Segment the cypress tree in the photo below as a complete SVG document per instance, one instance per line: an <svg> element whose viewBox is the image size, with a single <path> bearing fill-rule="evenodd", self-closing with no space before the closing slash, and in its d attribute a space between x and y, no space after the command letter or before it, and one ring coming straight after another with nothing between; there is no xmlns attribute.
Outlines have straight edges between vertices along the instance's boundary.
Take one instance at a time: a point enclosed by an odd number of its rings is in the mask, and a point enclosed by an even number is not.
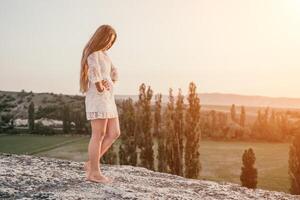
<svg viewBox="0 0 300 200"><path fill-rule="evenodd" d="M29 130L32 131L34 130L34 124L35 126L34 122L35 118L34 111L35 113L34 104L31 100L31 102L28 108L28 122Z"/></svg>
<svg viewBox="0 0 300 200"><path fill-rule="evenodd" d="M268 140L272 140L272 136L270 127L269 122L269 107L267 107L264 112L262 119L263 119L262 128L262 135L264 139Z"/></svg>
<svg viewBox="0 0 300 200"><path fill-rule="evenodd" d="M272 135L272 140L275 141L279 141L283 138L281 138L282 134L281 136L280 131L277 121L278 121L277 118L278 118L276 114L276 110L275 112L273 108L272 110L269 123L270 129L270 131Z"/></svg>
<svg viewBox="0 0 300 200"><path fill-rule="evenodd" d="M76 111L75 111L73 115L72 114L75 125L76 132L80 134L82 133L84 126L84 119L85 121L84 116L85 118L84 114L85 113L80 110Z"/></svg>
<svg viewBox="0 0 300 200"><path fill-rule="evenodd" d="M241 108L240 121L240 125L243 127L245 127L245 123L246 117L245 107L243 105Z"/></svg>
<svg viewBox="0 0 300 200"><path fill-rule="evenodd" d="M290 146L289 155L289 173L291 185L290 190L291 194L298 195L300 195L300 132L298 132L293 139L293 140Z"/></svg>
<svg viewBox="0 0 300 200"><path fill-rule="evenodd" d="M216 111L215 110L211 110L211 112L210 112L212 120L211 121L211 131L212 133L210 134L214 135L218 135L216 134L217 130L217 118Z"/></svg>
<svg viewBox="0 0 300 200"><path fill-rule="evenodd" d="M241 167L241 171L240 180L242 184L242 186L255 189L257 185L257 170L258 169L254 168L255 160L256 160L255 155L251 147L249 149L244 151L242 158L243 166Z"/></svg>
<svg viewBox="0 0 300 200"><path fill-rule="evenodd" d="M141 133L138 133L143 137L140 141L142 142L140 156L142 166L152 170L154 170L154 162L153 141L153 134L151 130L152 124L151 102L153 92L150 86L146 89L146 86L143 82L140 87L139 104L141 106L141 110L139 110L143 112L140 113L141 117L140 121L141 123Z"/></svg>
<svg viewBox="0 0 300 200"><path fill-rule="evenodd" d="M143 125L142 121L142 117L143 113L141 102L140 100L139 100L134 103L135 111L135 121L136 123L134 131L137 134L133 135L135 136L135 142L139 150L139 152L141 148L142 149L144 143L143 132L142 125ZM138 164L139 166L141 165L139 164Z"/></svg>
<svg viewBox="0 0 300 200"><path fill-rule="evenodd" d="M269 141L280 140L282 137L283 132L289 132L287 131L282 131L281 127L286 127L288 131L288 127L289 126L281 126L281 124L285 124L287 125L287 123L280 123L282 122L279 117L276 117L276 116L273 110L270 118L269 115L269 107L268 107L263 111L265 112L261 112L261 110L258 110L257 118L256 119L253 125L252 130L255 136L259 139L261 139ZM288 120L284 121L288 123Z"/></svg>
<svg viewBox="0 0 300 200"><path fill-rule="evenodd" d="M236 111L235 104L232 104L231 109L231 120L234 122L236 122Z"/></svg>
<svg viewBox="0 0 300 200"><path fill-rule="evenodd" d="M189 85L188 104L188 108L186 114L185 134L186 138L186 143L185 148L186 146L185 157L185 176L188 178L199 178L201 169L200 154L201 131L200 126L200 100L196 92L196 86L194 82L191 82Z"/></svg>
<svg viewBox="0 0 300 200"><path fill-rule="evenodd" d="M122 131L121 137L120 138L122 142L119 148L119 152L120 164L136 166L137 164L137 155L135 137L135 128L136 124L135 119L135 112L132 98L128 98L128 99L122 101L121 107L122 111L120 114L120 127Z"/></svg>
<svg viewBox="0 0 300 200"><path fill-rule="evenodd" d="M222 112L218 112L218 120L220 128L223 129L227 124L228 117L226 113Z"/></svg>
<svg viewBox="0 0 300 200"><path fill-rule="evenodd" d="M178 165L179 169L177 175L183 176L184 160L184 113L185 109L184 102L184 97L180 88L179 88L176 102L175 115L175 131L178 139L179 147L179 153L178 157L179 162Z"/></svg>
<svg viewBox="0 0 300 200"><path fill-rule="evenodd" d="M62 115L63 121L63 132L65 133L69 133L70 131L70 110L68 105L64 105L63 108L62 113L63 111L63 117Z"/></svg>
<svg viewBox="0 0 300 200"><path fill-rule="evenodd" d="M100 159L100 162L105 164L109 164L113 165L117 164L117 155L114 149L115 149L114 147L115 143L113 143L110 147Z"/></svg>
<svg viewBox="0 0 300 200"><path fill-rule="evenodd" d="M289 138L289 137L291 134L291 127L292 127L289 121L289 116L285 113L280 113L279 117L278 118L278 123L280 131L280 134L283 140Z"/></svg>
<svg viewBox="0 0 300 200"><path fill-rule="evenodd" d="M162 113L161 115L162 109L162 104L161 106L162 100L162 94L158 94L156 95L155 96L155 105L154 124L154 135L156 135L158 139L158 152L157 156L158 164L158 171L161 172L167 172L166 153L166 135L162 128Z"/></svg>
<svg viewBox="0 0 300 200"><path fill-rule="evenodd" d="M257 112L256 118L253 124L252 129L253 134L256 138L260 139L261 137L261 129L262 119L262 115L260 110L260 108Z"/></svg>
<svg viewBox="0 0 300 200"><path fill-rule="evenodd" d="M181 174L180 169L181 169L180 164L180 158L179 139L178 134L176 130L175 129L175 104L174 97L172 93L173 91L171 87L169 90L169 100L166 111L164 114L165 118L165 132L167 133L166 150L167 154L167 158L169 173L180 175Z"/></svg>
<svg viewBox="0 0 300 200"><path fill-rule="evenodd" d="M168 100L167 106L164 113L164 131L166 135L166 159L168 168L167 171L169 173L175 174L174 165L174 152L173 145L174 131L175 133L174 127L174 123L173 119L174 115L174 99L171 88L169 88L169 102Z"/></svg>
<svg viewBox="0 0 300 200"><path fill-rule="evenodd" d="M160 93L155 95L155 99L154 116L154 125L153 123L154 129L153 136L158 137L161 131L162 118L161 114L162 108L162 93L161 95Z"/></svg>

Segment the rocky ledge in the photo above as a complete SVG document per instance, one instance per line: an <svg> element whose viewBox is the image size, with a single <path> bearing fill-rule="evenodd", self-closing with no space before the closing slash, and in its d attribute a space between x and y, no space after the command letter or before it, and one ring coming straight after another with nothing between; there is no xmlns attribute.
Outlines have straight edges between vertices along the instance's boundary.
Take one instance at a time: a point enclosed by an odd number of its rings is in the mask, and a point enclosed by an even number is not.
<svg viewBox="0 0 300 200"><path fill-rule="evenodd" d="M300 196L295 196L281 192L270 191L259 189L254 190L241 187L237 184L229 183L218 183L211 181L189 179L174 175L163 173L155 172L142 167L135 167L127 165L112 165L102 164L101 167L103 174L114 178L114 182L107 184L94 183L85 181L85 176L82 167L83 163L51 158L25 155L5 154L0 154L0 199L108 199L110 200L119 199L200 199L206 200L219 199L243 200L252 199L300 199Z"/></svg>

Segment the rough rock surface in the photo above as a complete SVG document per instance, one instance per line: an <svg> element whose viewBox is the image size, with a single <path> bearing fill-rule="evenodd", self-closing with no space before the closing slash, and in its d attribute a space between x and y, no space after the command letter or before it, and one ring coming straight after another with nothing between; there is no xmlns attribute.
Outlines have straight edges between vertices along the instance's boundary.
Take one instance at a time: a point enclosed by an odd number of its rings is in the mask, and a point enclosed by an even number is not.
<svg viewBox="0 0 300 200"><path fill-rule="evenodd" d="M0 199L112 199L191 199L201 199L205 200L220 199L242 200L253 199L300 199L300 196L295 196L280 192L270 191L259 189L253 190L242 187L236 184L228 183L218 183L211 181L197 180L189 179L174 175L164 173L154 172L145 168L126 165L112 165L102 164L101 167L103 174L114 178L114 182L109 184L102 184L89 182L85 181L85 175L82 167L83 163L51 158L25 155L4 154L0 154Z"/></svg>

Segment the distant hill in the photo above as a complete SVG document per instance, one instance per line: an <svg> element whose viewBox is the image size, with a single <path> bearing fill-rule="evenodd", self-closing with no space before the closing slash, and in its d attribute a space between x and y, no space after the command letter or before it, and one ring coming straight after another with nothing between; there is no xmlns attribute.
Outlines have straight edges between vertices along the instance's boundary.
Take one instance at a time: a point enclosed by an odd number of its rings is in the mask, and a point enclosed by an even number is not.
<svg viewBox="0 0 300 200"><path fill-rule="evenodd" d="M250 106L257 107L257 106L261 107L265 107L269 106L270 107L291 108L299 108L300 110L300 98L277 97L258 96L258 95L254 96L246 95L233 94L219 93L200 93L200 97L202 104L221 105L230 105L232 104Z"/></svg>
<svg viewBox="0 0 300 200"><path fill-rule="evenodd" d="M0 116L4 114L10 114L17 118L27 118L28 112L29 103L33 102L35 107L35 111L37 111L37 118L39 118L39 112L48 113L48 117L56 119L59 114L58 112L62 105L67 104L72 107L73 110L81 110L84 103L84 97L77 95L71 95L48 93L46 92L42 93L38 93L22 91L18 92L14 91L0 91Z"/></svg>
<svg viewBox="0 0 300 200"><path fill-rule="evenodd" d="M54 119L57 119L59 115L58 111L62 105L67 104L74 110L84 111L83 107L84 105L84 95L76 95L56 94L51 92L37 93L22 91L0 91L0 115L8 113L12 114L16 118L27 118L27 110L31 101L34 102L35 108L37 112L37 118L41 114L47 113L47 117ZM202 112L203 111L208 110L213 110L225 112L229 112L231 104L235 104L239 112L241 106L245 106L247 111L247 115L251 117L255 117L258 109L268 107L273 108L276 110L296 110L300 111L300 98L290 98L284 97L278 98L262 96L250 96L234 94L214 93L199 93ZM115 97L117 104L121 99L131 98L135 101L138 100L138 95L117 95L116 93ZM168 95L163 95L162 101L164 107L168 101ZM184 99L185 103L187 103L187 98ZM176 100L176 93L173 93L175 98ZM152 98L153 105L155 100Z"/></svg>
<svg viewBox="0 0 300 200"><path fill-rule="evenodd" d="M238 106L242 105L250 107L265 107L270 106L268 107L285 108L296 108L300 109L300 98L277 97L258 96L258 95L253 96L249 95L230 94L226 93L199 93L200 100L202 105L213 105L228 106L234 104ZM130 97L136 100L138 99L138 95L117 95L116 94L117 98L125 98ZM167 95L163 95L163 103L165 103L169 100Z"/></svg>

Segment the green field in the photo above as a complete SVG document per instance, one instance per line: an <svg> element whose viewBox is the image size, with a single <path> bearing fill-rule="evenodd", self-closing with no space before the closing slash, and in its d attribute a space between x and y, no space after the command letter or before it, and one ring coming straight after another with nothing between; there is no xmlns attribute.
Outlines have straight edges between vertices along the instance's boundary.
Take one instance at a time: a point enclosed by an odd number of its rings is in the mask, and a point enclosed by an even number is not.
<svg viewBox="0 0 300 200"><path fill-rule="evenodd" d="M288 158L289 144L287 143L245 142L226 142L204 141L202 142L201 151L202 173L202 177L210 180L225 181L240 183L239 176L240 176L242 161L242 155L245 149L250 147L254 150L256 157L256 165L258 172L258 187L270 190L284 191L288 192L289 187L288 164Z"/></svg>
<svg viewBox="0 0 300 200"><path fill-rule="evenodd" d="M58 148L65 145L73 143L80 142L85 139L86 139L86 137L72 136L62 136L64 135L58 136L48 136L24 134L25 135L1 135L0 138L0 152L12 153L19 154L36 154L42 152L48 151L52 149Z"/></svg>
<svg viewBox="0 0 300 200"><path fill-rule="evenodd" d="M288 157L289 143L283 143L249 142L235 142L207 141L202 141L201 150L201 157L202 169L201 173L203 179L221 181L226 181L240 183L239 179L241 164L242 164L241 159L244 149L252 147L256 155L256 166L258 170L258 187L270 190L274 190L288 192L289 187L288 166ZM11 136L0 136L0 152L35 154L44 156L83 161L87 158L87 148L89 137L87 136L74 136L70 137L62 136L13 135ZM115 144L116 146L121 140L117 140Z"/></svg>

